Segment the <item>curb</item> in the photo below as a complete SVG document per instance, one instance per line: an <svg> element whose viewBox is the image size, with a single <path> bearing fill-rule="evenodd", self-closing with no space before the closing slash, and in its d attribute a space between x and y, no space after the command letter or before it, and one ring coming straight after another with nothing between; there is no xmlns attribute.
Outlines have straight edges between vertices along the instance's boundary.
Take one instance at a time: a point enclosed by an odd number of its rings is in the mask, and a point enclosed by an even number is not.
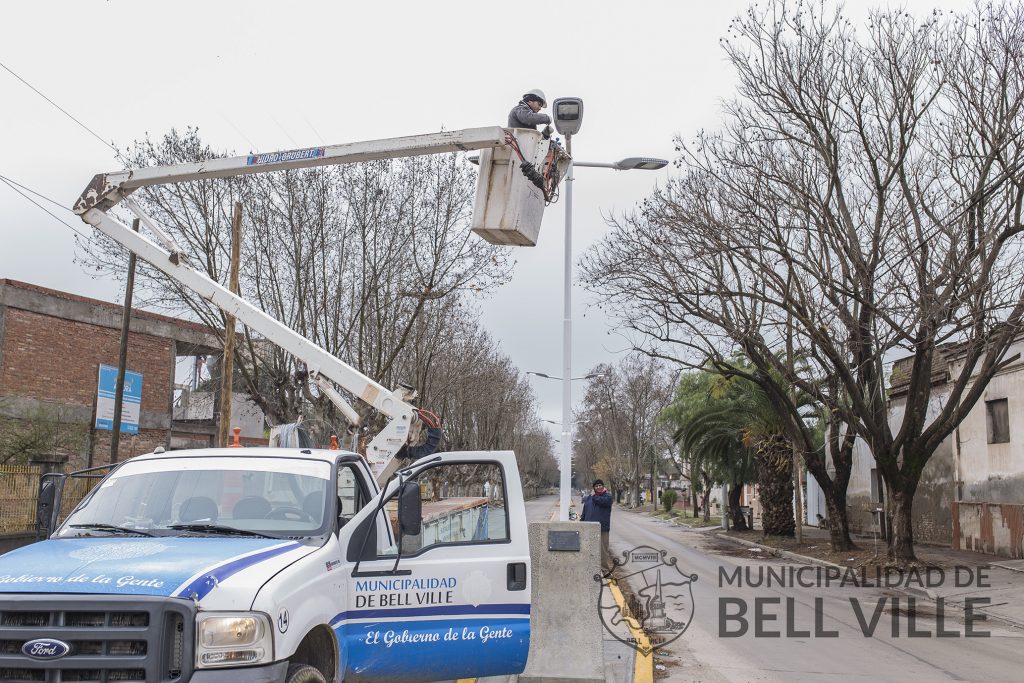
<svg viewBox="0 0 1024 683"><path fill-rule="evenodd" d="M926 588L910 587L902 586L898 588L892 589L912 597L916 597L923 598L936 604L942 596L938 596L933 590ZM1018 621L1012 618L1000 615L992 614L979 609L978 613L984 614L986 620L999 623L1017 630L1024 630L1024 621ZM944 608L953 610L960 615L964 615L965 611L954 601L949 601L943 598L943 604Z"/></svg>
<svg viewBox="0 0 1024 683"><path fill-rule="evenodd" d="M724 540L746 546L759 548L768 552L777 557L781 557L804 563L815 564L828 567L837 568L843 570L848 568L825 560L803 555L747 540L730 536L725 533L716 533L715 536Z"/></svg>
<svg viewBox="0 0 1024 683"><path fill-rule="evenodd" d="M708 533L721 530L721 525L716 525L701 527L692 526L678 521L678 519L675 519L670 522L676 526L682 527L690 531L701 533Z"/></svg>
<svg viewBox="0 0 1024 683"><path fill-rule="evenodd" d="M716 533L716 537L741 545L760 548L777 557L782 557L799 562L835 568L845 571L848 567L812 557L779 549L766 545L730 536L724 533ZM904 586L890 589L910 596L919 597L937 603L939 597L932 589ZM1011 618L989 613L985 613L987 620L994 621L1011 628L1024 630L1024 621L1017 621ZM944 606L956 610L961 616L965 612L953 602L943 601Z"/></svg>
<svg viewBox="0 0 1024 683"><path fill-rule="evenodd" d="M633 683L653 683L654 677L654 663L653 652L645 656L641 654L639 650L635 648ZM621 614L626 607L624 598L615 580L610 580L607 584L609 590L616 602ZM627 621L631 634L642 647L650 647L649 639L642 629L635 628Z"/></svg>

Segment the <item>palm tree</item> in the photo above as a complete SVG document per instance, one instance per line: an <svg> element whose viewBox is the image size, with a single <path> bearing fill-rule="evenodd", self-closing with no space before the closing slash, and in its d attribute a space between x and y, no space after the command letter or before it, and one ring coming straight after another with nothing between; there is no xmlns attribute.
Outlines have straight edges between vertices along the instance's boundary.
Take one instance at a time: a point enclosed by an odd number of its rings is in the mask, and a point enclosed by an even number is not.
<svg viewBox="0 0 1024 683"><path fill-rule="evenodd" d="M674 426L673 440L679 446L682 460L689 465L692 485L696 492L699 481L704 491L704 517L708 518L707 494L711 485L717 483L728 483L730 487L729 505L734 529L747 530L746 522L738 508L743 485L754 481L755 470L751 450L743 443L741 433L731 419L731 400L720 395L721 378L706 372L685 373L680 378L675 401L663 414L662 419Z"/></svg>
<svg viewBox="0 0 1024 683"><path fill-rule="evenodd" d="M747 528L739 509L741 486L756 479L762 504L762 523L764 534L790 536L796 531L793 512L792 449L784 434L784 427L763 391L755 384L745 379L700 371L681 376L676 400L664 416L676 426L674 437L684 459L711 472L715 480L731 484L730 504L734 527L741 530Z"/></svg>
<svg viewBox="0 0 1024 683"><path fill-rule="evenodd" d="M706 409L696 411L685 426L681 426L674 434L674 438L688 462L717 482L724 482L730 485L728 502L734 530L747 530L746 521L739 508L742 486L754 480L755 468L751 450L743 442L732 421L727 408L709 402Z"/></svg>

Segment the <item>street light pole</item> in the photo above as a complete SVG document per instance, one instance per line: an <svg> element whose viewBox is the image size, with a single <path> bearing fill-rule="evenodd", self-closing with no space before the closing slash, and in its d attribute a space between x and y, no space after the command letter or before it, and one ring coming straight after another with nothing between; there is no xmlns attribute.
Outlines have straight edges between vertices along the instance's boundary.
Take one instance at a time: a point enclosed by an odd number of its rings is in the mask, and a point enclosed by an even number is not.
<svg viewBox="0 0 1024 683"><path fill-rule="evenodd" d="M562 430L560 468L560 521L568 521L569 513L571 478L571 387L572 375L571 371L572 325L571 285L572 281L572 229L574 169L576 165L590 167L611 168L617 170L655 170L663 168L668 164L667 160L648 157L629 157L613 163L587 162L576 162L572 160L571 136L579 130L582 114L582 101L578 98L560 98L553 103L556 128L565 136L567 153L570 159L565 178L565 206L564 269L563 365L562 386ZM541 373L530 373L545 377L550 377Z"/></svg>
<svg viewBox="0 0 1024 683"><path fill-rule="evenodd" d="M559 519L567 522L570 500L571 474L571 452L572 444L569 435L571 416L571 380L572 319L571 310L573 189L575 161L570 160L565 179L565 202L564 279L563 359L562 440ZM611 164L592 162L578 162L580 166L612 168L616 170L657 170L669 164L666 160L646 157L631 157ZM572 155L571 142L572 134L566 133L566 151L571 159Z"/></svg>
<svg viewBox="0 0 1024 683"><path fill-rule="evenodd" d="M571 415L571 349L572 327L571 304L572 244L572 205L574 173L572 162L570 161L565 180L565 197L564 282L563 356L562 447L560 474L560 494L559 521L569 521L570 492L571 482L571 452L572 444L569 435ZM566 150L571 160L572 153L571 146L572 137L570 133L566 138Z"/></svg>

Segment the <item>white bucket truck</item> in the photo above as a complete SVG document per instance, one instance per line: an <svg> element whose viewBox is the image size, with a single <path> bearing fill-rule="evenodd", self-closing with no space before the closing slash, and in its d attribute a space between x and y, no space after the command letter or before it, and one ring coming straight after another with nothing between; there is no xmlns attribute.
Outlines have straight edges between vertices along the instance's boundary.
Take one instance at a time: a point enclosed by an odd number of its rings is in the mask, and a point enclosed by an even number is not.
<svg viewBox="0 0 1024 683"><path fill-rule="evenodd" d="M528 153L548 184L534 192L515 189L516 201L545 205L568 160L561 149L535 132L494 127L132 170L96 176L74 208L82 219L303 361L313 379L356 427L360 418L335 388L339 387L391 418L363 455L336 450L243 448L155 452L109 467L98 483L60 524L60 501L68 476L47 478L40 492L40 527L48 539L0 556L0 681L91 681L153 683L425 681L520 673L525 667L530 635L530 570L526 520L517 466L512 452L455 452L427 455L411 463L422 424L408 389L392 391L376 383L189 266L187 255L128 195L149 185L402 156L499 147L511 143ZM473 227L526 233L534 242L541 213L534 209L503 212L502 224ZM106 212L123 200L157 241L134 231ZM507 186L530 182L517 176Z"/></svg>

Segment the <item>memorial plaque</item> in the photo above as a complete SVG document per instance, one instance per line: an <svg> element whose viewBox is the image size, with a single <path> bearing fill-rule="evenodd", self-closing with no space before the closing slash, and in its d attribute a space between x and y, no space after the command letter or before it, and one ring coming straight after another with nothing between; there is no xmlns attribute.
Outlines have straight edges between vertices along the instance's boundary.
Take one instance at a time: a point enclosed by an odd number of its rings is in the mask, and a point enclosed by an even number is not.
<svg viewBox="0 0 1024 683"><path fill-rule="evenodd" d="M548 531L548 551L572 551L579 552L581 548L580 543L580 531Z"/></svg>

